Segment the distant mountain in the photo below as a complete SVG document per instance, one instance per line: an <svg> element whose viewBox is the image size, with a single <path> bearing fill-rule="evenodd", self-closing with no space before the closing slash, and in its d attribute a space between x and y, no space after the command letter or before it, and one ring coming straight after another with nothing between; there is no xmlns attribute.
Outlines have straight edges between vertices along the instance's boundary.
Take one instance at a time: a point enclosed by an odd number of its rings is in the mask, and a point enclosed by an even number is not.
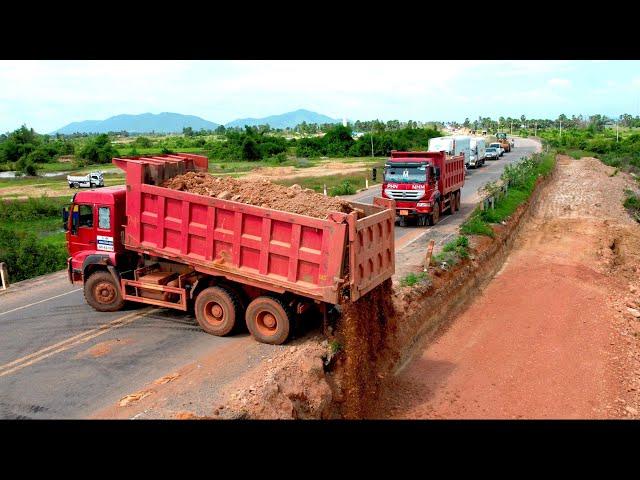
<svg viewBox="0 0 640 480"><path fill-rule="evenodd" d="M225 124L225 127L243 127L246 125L250 126L263 125L267 124L273 128L292 128L303 122L320 124L327 123L340 123L341 120L331 118L325 115L303 109L300 109L295 111L286 113L279 115L274 115L262 118L248 118L238 119Z"/></svg>
<svg viewBox="0 0 640 480"><path fill-rule="evenodd" d="M191 115L185 115L174 113L165 112L158 114L147 113L136 115L130 115L126 114L114 116L104 120L90 120L79 122L73 122L51 133L71 134L76 133L106 133L110 131L126 131L132 133L148 133L152 132L161 133L181 133L184 127L190 127L197 131L201 129L209 130L214 129L219 126L219 124L205 120L199 117Z"/></svg>
<svg viewBox="0 0 640 480"><path fill-rule="evenodd" d="M71 134L76 133L102 133L124 131L132 133L181 133L184 127L190 127L197 131L201 129L212 130L220 125L192 115L184 115L176 113L163 112L159 114L146 113L137 115L122 114L103 120L89 120L71 123L51 133ZM250 118L238 119L224 125L227 127L238 127L262 125L268 124L273 128L292 128L304 122L320 124L327 123L338 123L342 121L308 110L300 109L292 112L260 118Z"/></svg>

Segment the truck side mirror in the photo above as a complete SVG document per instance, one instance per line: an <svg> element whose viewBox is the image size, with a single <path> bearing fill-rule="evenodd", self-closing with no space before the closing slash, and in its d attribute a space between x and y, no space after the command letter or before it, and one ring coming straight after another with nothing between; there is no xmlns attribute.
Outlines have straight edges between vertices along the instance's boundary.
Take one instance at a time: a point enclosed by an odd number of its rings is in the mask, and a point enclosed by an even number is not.
<svg viewBox="0 0 640 480"><path fill-rule="evenodd" d="M64 231L68 231L68 226L69 212L68 207L63 207L62 210L63 223L63 227Z"/></svg>
<svg viewBox="0 0 640 480"><path fill-rule="evenodd" d="M440 169L437 167L433 167L434 177L434 178L436 181L439 180L440 174Z"/></svg>

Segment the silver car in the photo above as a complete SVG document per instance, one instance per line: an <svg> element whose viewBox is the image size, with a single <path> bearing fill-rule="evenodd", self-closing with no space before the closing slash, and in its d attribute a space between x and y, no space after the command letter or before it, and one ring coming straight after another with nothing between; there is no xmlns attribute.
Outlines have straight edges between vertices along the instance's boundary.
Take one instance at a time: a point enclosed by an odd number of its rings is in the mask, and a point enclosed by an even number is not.
<svg viewBox="0 0 640 480"><path fill-rule="evenodd" d="M499 151L496 148L492 147L487 147L485 151L485 158L489 160L498 160L498 159L500 155Z"/></svg>

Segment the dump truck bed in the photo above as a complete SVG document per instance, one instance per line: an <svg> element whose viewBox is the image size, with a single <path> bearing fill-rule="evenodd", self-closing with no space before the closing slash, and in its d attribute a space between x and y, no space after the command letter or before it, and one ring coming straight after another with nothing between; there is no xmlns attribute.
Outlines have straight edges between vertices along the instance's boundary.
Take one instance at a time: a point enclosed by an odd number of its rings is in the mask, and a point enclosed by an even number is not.
<svg viewBox="0 0 640 480"><path fill-rule="evenodd" d="M190 265L196 270L279 293L290 292L335 305L346 298L356 300L393 275L395 269L394 238L395 204L392 200L376 198L373 205L351 204L365 213L363 218L358 218L358 213L331 213L326 220L161 187L163 181L188 171L207 171L208 161L206 157L188 154L148 157L114 158L113 163L126 172L126 208L127 222L123 241L127 249Z"/></svg>

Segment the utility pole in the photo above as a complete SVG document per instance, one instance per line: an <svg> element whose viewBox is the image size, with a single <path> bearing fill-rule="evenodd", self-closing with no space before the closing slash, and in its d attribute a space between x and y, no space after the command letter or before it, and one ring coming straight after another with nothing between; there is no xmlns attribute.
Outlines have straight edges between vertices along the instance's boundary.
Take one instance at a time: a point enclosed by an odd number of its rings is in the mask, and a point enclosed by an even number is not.
<svg viewBox="0 0 640 480"><path fill-rule="evenodd" d="M617 144L619 140L619 136L618 127L619 123L620 122L616 121L616 140Z"/></svg>
<svg viewBox="0 0 640 480"><path fill-rule="evenodd" d="M559 120L560 124L560 128L559 132L560 134L560 138L562 135L562 122L563 121Z"/></svg>
<svg viewBox="0 0 640 480"><path fill-rule="evenodd" d="M513 121L511 121L510 132L511 135L513 135Z"/></svg>
<svg viewBox="0 0 640 480"><path fill-rule="evenodd" d="M535 124L534 132L534 136L537 137L537 121Z"/></svg>
<svg viewBox="0 0 640 480"><path fill-rule="evenodd" d="M373 125L372 123L371 134L371 146L372 158L374 158L374 152L373 135Z"/></svg>

